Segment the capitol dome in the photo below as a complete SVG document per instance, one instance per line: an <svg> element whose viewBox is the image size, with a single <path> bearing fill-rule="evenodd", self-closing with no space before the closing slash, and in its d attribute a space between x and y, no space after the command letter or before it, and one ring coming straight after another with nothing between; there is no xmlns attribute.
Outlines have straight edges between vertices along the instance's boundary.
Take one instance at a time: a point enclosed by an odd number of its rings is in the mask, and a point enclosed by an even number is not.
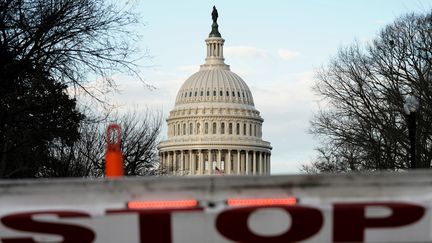
<svg viewBox="0 0 432 243"><path fill-rule="evenodd" d="M201 175L224 174L249 175L261 175L270 174L270 155L271 148L270 143L262 140L262 126L263 120L259 112L255 107L252 94L246 82L236 74L224 63L223 50L224 41L218 30L217 20L218 14L215 8L212 13L213 21L211 32L206 40L207 48L207 56L205 60L205 64L201 65L200 70L188 78L183 84L177 94L175 105L167 118L168 138L160 143L161 171L169 175Z"/></svg>
<svg viewBox="0 0 432 243"><path fill-rule="evenodd" d="M184 82L178 93L176 100L176 106L182 104L207 102L216 103L230 103L242 105L249 105L254 106L252 95L246 83L236 74L227 69L222 69L216 68L212 69L201 67L201 70L194 74Z"/></svg>

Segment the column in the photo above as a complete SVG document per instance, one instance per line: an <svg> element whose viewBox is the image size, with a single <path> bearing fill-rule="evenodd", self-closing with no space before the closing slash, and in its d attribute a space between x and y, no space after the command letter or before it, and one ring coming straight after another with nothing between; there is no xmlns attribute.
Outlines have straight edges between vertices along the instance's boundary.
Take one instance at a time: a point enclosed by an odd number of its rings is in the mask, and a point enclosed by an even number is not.
<svg viewBox="0 0 432 243"><path fill-rule="evenodd" d="M208 152L208 169L207 173L208 175L212 175L213 173L212 174L213 170L212 159L211 149L209 149Z"/></svg>
<svg viewBox="0 0 432 243"><path fill-rule="evenodd" d="M263 174L266 175L267 173L267 153L264 153L264 159L263 170Z"/></svg>
<svg viewBox="0 0 432 243"><path fill-rule="evenodd" d="M268 154L266 154L266 164L264 168L265 168L265 173L267 176L268 172L268 167L267 169L268 165Z"/></svg>
<svg viewBox="0 0 432 243"><path fill-rule="evenodd" d="M270 152L268 155L267 164L267 175L270 175L271 169L271 163L270 162L271 156Z"/></svg>
<svg viewBox="0 0 432 243"><path fill-rule="evenodd" d="M224 170L228 173L226 174L231 174L231 150L228 150L228 153L226 154L225 165L226 169Z"/></svg>
<svg viewBox="0 0 432 243"><path fill-rule="evenodd" d="M169 157L168 152L165 152L165 174L168 174L169 170Z"/></svg>
<svg viewBox="0 0 432 243"><path fill-rule="evenodd" d="M177 164L177 152L175 151L173 151L173 175L176 175L178 171Z"/></svg>
<svg viewBox="0 0 432 243"><path fill-rule="evenodd" d="M252 173L254 175L256 175L256 151L253 151L253 159L252 168L253 166Z"/></svg>
<svg viewBox="0 0 432 243"><path fill-rule="evenodd" d="M263 159L263 152L260 152L259 159L259 165L258 163L259 167L258 170L260 175L262 175L262 171L263 161L262 163Z"/></svg>
<svg viewBox="0 0 432 243"><path fill-rule="evenodd" d="M184 156L183 151L184 150L181 150L180 155L180 171L179 175L184 175L184 161L183 154Z"/></svg>
<svg viewBox="0 0 432 243"><path fill-rule="evenodd" d="M199 150L198 153L199 153L198 156L199 161L198 162L198 174L201 175L202 175L204 170L203 167L203 157L202 150Z"/></svg>
<svg viewBox="0 0 432 243"><path fill-rule="evenodd" d="M167 163L168 161L167 166L167 174L171 174L172 169L171 160L171 156L169 150L167 153Z"/></svg>
<svg viewBox="0 0 432 243"><path fill-rule="evenodd" d="M244 160L245 155L242 155L240 151L240 161L241 165L240 166L241 174L244 175L245 173L245 164L244 162L245 158Z"/></svg>
<svg viewBox="0 0 432 243"><path fill-rule="evenodd" d="M221 167L222 163L222 156L220 148L218 151L217 163L217 167L221 170L222 170L222 165Z"/></svg>
<svg viewBox="0 0 432 243"><path fill-rule="evenodd" d="M168 164L169 166L168 156L167 152L164 152L164 159L163 170L164 174L167 174L169 168Z"/></svg>
<svg viewBox="0 0 432 243"><path fill-rule="evenodd" d="M248 175L250 170L249 159L249 151L245 151L245 171L246 173L244 174Z"/></svg>
<svg viewBox="0 0 432 243"><path fill-rule="evenodd" d="M166 152L164 152L163 154L163 158L164 157L162 166L163 168L162 172L165 174L166 174L167 170L167 159Z"/></svg>
<svg viewBox="0 0 432 243"><path fill-rule="evenodd" d="M240 150L237 150L237 169L236 173L239 174L240 174L241 170L239 169L241 169L240 164Z"/></svg>
<svg viewBox="0 0 432 243"><path fill-rule="evenodd" d="M265 175L264 169L265 165L265 152L263 152L262 157L261 163L260 165L260 169L261 175Z"/></svg>
<svg viewBox="0 0 432 243"><path fill-rule="evenodd" d="M192 157L193 151L191 150L189 150L189 169L190 173L188 174L193 175L195 172L195 164L193 160L192 161Z"/></svg>
<svg viewBox="0 0 432 243"><path fill-rule="evenodd" d="M184 152L184 173L182 174L187 175L189 174L190 166L189 167L190 163L189 158L188 154L189 156L189 152L190 151L186 150Z"/></svg>

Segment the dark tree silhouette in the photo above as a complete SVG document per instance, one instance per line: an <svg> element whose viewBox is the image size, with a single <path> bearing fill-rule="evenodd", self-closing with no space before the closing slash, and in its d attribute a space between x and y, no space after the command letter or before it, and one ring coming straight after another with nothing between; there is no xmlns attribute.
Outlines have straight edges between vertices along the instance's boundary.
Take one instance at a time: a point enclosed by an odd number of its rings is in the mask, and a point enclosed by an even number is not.
<svg viewBox="0 0 432 243"><path fill-rule="evenodd" d="M349 47L341 49L334 60L317 74L317 82L314 89L318 95L322 97L325 105L311 122L311 132L322 140L322 144L318 149L320 156L310 165L304 165L303 170L310 172L336 172L370 170L401 170L409 168L407 118L403 111L404 98L409 94L416 96L420 103L420 108L417 119L417 164L419 168L430 168L432 155L432 14L409 14L398 19L393 23L384 28L374 40L368 44L362 45L356 43Z"/></svg>
<svg viewBox="0 0 432 243"><path fill-rule="evenodd" d="M7 178L33 177L48 156L47 152L50 143L55 140L60 141L65 144L70 144L79 137L78 130L79 123L83 116L75 108L76 104L74 99L70 99L65 90L65 85L48 79L44 76L39 78L33 74L30 81L25 78L19 82L15 82L10 89L1 97L0 106L1 135L0 139L1 143L0 177Z"/></svg>

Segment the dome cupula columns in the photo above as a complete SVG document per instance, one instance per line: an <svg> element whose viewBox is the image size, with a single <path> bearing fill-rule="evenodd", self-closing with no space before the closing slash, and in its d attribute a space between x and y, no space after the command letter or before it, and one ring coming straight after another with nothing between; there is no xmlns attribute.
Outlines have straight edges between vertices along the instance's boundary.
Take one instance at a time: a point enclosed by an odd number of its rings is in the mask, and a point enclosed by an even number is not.
<svg viewBox="0 0 432 243"><path fill-rule="evenodd" d="M223 52L224 39L220 37L215 19L213 19L212 32L206 40L207 50L206 64L201 65L200 70L187 79L179 90L174 107L167 118L168 138L159 144L160 168L163 174L172 175L213 175L217 174L250 175L270 175L270 159L272 147L269 142L262 140L262 126L263 120L259 112L255 107L252 95L248 86L238 75L230 71L230 67L224 63ZM212 34L216 31L216 35Z"/></svg>

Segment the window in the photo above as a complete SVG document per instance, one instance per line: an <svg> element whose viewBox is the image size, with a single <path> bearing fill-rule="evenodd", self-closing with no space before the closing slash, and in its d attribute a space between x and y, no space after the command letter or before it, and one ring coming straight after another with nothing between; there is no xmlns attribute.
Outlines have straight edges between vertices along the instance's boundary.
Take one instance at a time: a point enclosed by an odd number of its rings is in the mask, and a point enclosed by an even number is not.
<svg viewBox="0 0 432 243"><path fill-rule="evenodd" d="M220 91L220 96L223 96L223 91Z"/></svg>
<svg viewBox="0 0 432 243"><path fill-rule="evenodd" d="M176 127L177 126L173 125L173 129L174 137L176 134Z"/></svg>
<svg viewBox="0 0 432 243"><path fill-rule="evenodd" d="M226 96L229 96L229 91L226 91Z"/></svg>
<svg viewBox="0 0 432 243"><path fill-rule="evenodd" d="M246 124L243 124L243 135L246 135Z"/></svg>
<svg viewBox="0 0 432 243"><path fill-rule="evenodd" d="M200 94L200 96L203 96L203 91L201 91Z"/></svg>
<svg viewBox="0 0 432 243"><path fill-rule="evenodd" d="M191 122L189 125L189 134L192 135L193 133L193 125Z"/></svg>
<svg viewBox="0 0 432 243"><path fill-rule="evenodd" d="M196 133L199 134L201 133L200 127L200 123L197 123L197 129Z"/></svg>
<svg viewBox="0 0 432 243"><path fill-rule="evenodd" d="M221 134L224 134L225 132L225 123L221 123Z"/></svg>
<svg viewBox="0 0 432 243"><path fill-rule="evenodd" d="M183 135L186 135L186 125L187 124L183 123Z"/></svg>
<svg viewBox="0 0 432 243"><path fill-rule="evenodd" d="M190 92L189 95L190 98L192 96L192 92Z"/></svg>
<svg viewBox="0 0 432 243"><path fill-rule="evenodd" d="M212 132L214 134L216 134L217 129L217 125L215 122L213 123Z"/></svg>
<svg viewBox="0 0 432 243"><path fill-rule="evenodd" d="M180 124L178 124L177 127L177 135L180 135Z"/></svg>
<svg viewBox="0 0 432 243"><path fill-rule="evenodd" d="M232 96L235 97L235 93L236 92L232 91Z"/></svg>
<svg viewBox="0 0 432 243"><path fill-rule="evenodd" d="M237 123L236 130L236 134L239 135L240 133L240 125L241 124Z"/></svg>
<svg viewBox="0 0 432 243"><path fill-rule="evenodd" d="M213 94L213 96L216 96L216 91L214 91Z"/></svg>
<svg viewBox="0 0 432 243"><path fill-rule="evenodd" d="M249 128L249 136L252 136L252 126L250 123Z"/></svg>
<svg viewBox="0 0 432 243"><path fill-rule="evenodd" d="M240 92L237 92L238 96L239 98L240 96Z"/></svg>
<svg viewBox="0 0 432 243"><path fill-rule="evenodd" d="M196 97L197 96L197 92L196 90L194 96Z"/></svg>
<svg viewBox="0 0 432 243"><path fill-rule="evenodd" d="M207 96L210 96L210 91L207 91Z"/></svg>
<svg viewBox="0 0 432 243"><path fill-rule="evenodd" d="M229 123L229 134L233 134L232 133L233 126L232 123Z"/></svg>
<svg viewBox="0 0 432 243"><path fill-rule="evenodd" d="M205 134L208 134L208 124L206 121L205 126Z"/></svg>
<svg viewBox="0 0 432 243"><path fill-rule="evenodd" d="M256 132L257 128L256 123L254 126L254 136L258 135L257 134Z"/></svg>
<svg viewBox="0 0 432 243"><path fill-rule="evenodd" d="M242 93L243 99L245 96L244 92L243 91Z"/></svg>

